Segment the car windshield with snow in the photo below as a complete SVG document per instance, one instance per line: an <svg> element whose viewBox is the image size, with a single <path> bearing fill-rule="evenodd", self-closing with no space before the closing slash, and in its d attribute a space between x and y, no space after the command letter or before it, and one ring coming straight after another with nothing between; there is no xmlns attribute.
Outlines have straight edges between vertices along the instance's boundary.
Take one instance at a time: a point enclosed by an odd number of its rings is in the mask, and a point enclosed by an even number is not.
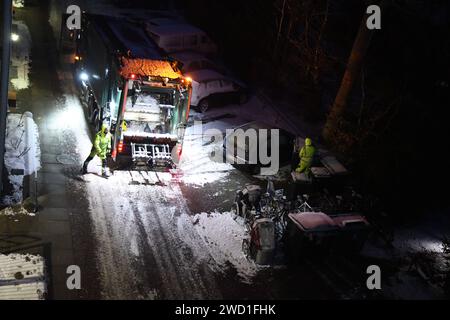
<svg viewBox="0 0 450 320"><path fill-rule="evenodd" d="M187 73L205 69L213 70L226 75L227 72L224 67L215 62L201 54L190 51L186 52L180 52L172 54L171 53L171 57L180 62L182 65L181 67L183 72Z"/></svg>
<svg viewBox="0 0 450 320"><path fill-rule="evenodd" d="M204 69L188 73L187 74L192 80L192 85L193 91L192 96L191 105L196 106L202 112L207 111L210 107L227 105L230 104L244 104L248 99L248 89L244 84L237 80L219 73L216 70Z"/></svg>
<svg viewBox="0 0 450 320"><path fill-rule="evenodd" d="M208 54L213 54L217 53L217 46L212 41L206 33L206 32L194 26L180 22L180 23L156 25L147 24L146 29L147 32L159 46L161 48L168 53L175 53L175 52L191 50L197 52Z"/></svg>
<svg viewBox="0 0 450 320"><path fill-rule="evenodd" d="M294 135L282 129L276 128L264 123L258 122L251 122L239 127L234 128L231 133L225 136L223 144L223 148L224 156L227 162L235 164L254 174L259 174L261 167L266 166L261 163L260 153L261 143L261 139L267 139L265 154L272 156L270 157L279 156L279 165L286 165L291 159L294 139ZM272 139L271 130L278 130L278 144L276 149L272 150ZM260 135L260 130L267 130L267 135ZM252 132L255 133L256 140L251 141ZM252 161L251 159L257 160Z"/></svg>

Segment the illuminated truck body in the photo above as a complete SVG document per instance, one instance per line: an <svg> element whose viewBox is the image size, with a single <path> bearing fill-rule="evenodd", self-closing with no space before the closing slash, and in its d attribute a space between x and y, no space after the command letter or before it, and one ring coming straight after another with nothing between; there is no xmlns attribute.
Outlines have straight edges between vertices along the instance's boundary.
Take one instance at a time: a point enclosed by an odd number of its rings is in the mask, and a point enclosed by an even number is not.
<svg viewBox="0 0 450 320"><path fill-rule="evenodd" d="M83 27L79 36L76 56L78 76L81 82L82 98L86 105L89 119L98 130L105 123L110 126L113 138L112 145L112 159L118 163L144 164L153 167L160 166L173 167L181 154L183 139L189 112L191 92L191 80L183 76L177 67L177 63L167 58L146 34L139 25L126 20L98 15L84 15L83 20Z"/></svg>

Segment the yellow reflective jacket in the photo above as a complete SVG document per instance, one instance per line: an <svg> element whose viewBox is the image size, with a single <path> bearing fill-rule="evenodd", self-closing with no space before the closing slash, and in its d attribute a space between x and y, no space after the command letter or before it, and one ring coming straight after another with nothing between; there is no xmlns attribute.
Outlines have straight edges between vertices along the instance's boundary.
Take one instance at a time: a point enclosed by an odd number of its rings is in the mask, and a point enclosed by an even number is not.
<svg viewBox="0 0 450 320"><path fill-rule="evenodd" d="M315 148L314 147L310 145L311 146L303 146L300 151L299 154L300 159L299 168L300 172L302 172L306 169L310 168L312 164L315 152Z"/></svg>
<svg viewBox="0 0 450 320"><path fill-rule="evenodd" d="M106 158L107 154L111 149L111 134L109 133L105 134L101 131L96 134L93 147L94 150L96 155L102 160Z"/></svg>

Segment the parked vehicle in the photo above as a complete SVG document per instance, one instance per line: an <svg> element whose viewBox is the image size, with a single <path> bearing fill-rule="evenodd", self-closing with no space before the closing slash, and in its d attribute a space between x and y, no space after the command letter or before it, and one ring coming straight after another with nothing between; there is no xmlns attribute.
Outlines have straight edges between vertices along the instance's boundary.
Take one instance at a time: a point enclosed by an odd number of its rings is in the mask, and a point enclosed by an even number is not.
<svg viewBox="0 0 450 320"><path fill-rule="evenodd" d="M156 43L162 49L169 54L182 51L192 51L207 54L217 54L217 47L205 32L198 28L189 24L180 22L172 24L168 23L158 25L154 25L150 23L147 23L145 28L148 34Z"/></svg>
<svg viewBox="0 0 450 320"><path fill-rule="evenodd" d="M192 79L192 85L193 89L191 105L198 107L201 112L206 112L211 107L221 106L231 104L244 104L248 99L248 91L245 85L239 81L219 73L216 70L204 69L185 74Z"/></svg>
<svg viewBox="0 0 450 320"><path fill-rule="evenodd" d="M256 130L265 129L269 131L272 129L279 129L279 148L273 152L279 152L279 165L282 166L291 162L294 136L285 130L273 127L265 123L254 121L235 128L234 127L233 132L225 136L223 143L223 150L224 156L227 162L235 164L254 174L259 174L262 166L261 160L259 156L259 148L260 142L259 134L257 134L257 143L250 143L249 139L236 139L236 134L240 128L244 132L249 132L249 130ZM267 145L267 154L272 154L271 145L271 136L268 136ZM258 155L255 163L250 163L250 153Z"/></svg>
<svg viewBox="0 0 450 320"><path fill-rule="evenodd" d="M127 20L98 15L83 15L83 28L79 38L77 52L79 59L77 65L84 101L88 110L88 117L97 130L104 123L109 124L113 136L112 151L112 160L136 164L143 164L153 167L159 166L170 167L174 166L175 158L180 156L189 111L191 92L191 83L182 74L174 63L170 61L140 26Z"/></svg>
<svg viewBox="0 0 450 320"><path fill-rule="evenodd" d="M170 55L171 57L181 63L181 70L186 73L192 72L204 69L210 69L222 74L226 74L226 69L220 66L208 58L201 54L195 52L189 51L185 51L183 52L178 52Z"/></svg>
<svg viewBox="0 0 450 320"><path fill-rule="evenodd" d="M175 17L167 17L161 16L163 17L153 17L149 19L146 19L145 23L148 28L164 26L170 25L185 24L186 24L184 21L179 18Z"/></svg>
<svg viewBox="0 0 450 320"><path fill-rule="evenodd" d="M359 252L362 248L367 238L369 231L369 224L363 216L355 213L334 215L328 215L322 212L295 212L288 214L287 225L284 237L286 249L288 254L294 261L298 261L301 256L306 256L312 254L323 254L331 251L348 252Z"/></svg>

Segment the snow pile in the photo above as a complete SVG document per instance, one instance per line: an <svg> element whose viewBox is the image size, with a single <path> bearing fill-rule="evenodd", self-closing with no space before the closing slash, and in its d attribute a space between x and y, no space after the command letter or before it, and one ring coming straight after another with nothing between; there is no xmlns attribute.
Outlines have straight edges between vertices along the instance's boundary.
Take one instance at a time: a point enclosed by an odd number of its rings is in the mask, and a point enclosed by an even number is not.
<svg viewBox="0 0 450 320"><path fill-rule="evenodd" d="M16 206L7 207L1 210L0 211L0 216L11 216L22 215L35 216L35 214L33 213L28 212L23 206L19 205L14 205Z"/></svg>
<svg viewBox="0 0 450 320"><path fill-rule="evenodd" d="M41 256L26 254L14 254L4 255L0 254L0 300L44 300L47 291L44 266L45 266L44 260Z"/></svg>
<svg viewBox="0 0 450 320"><path fill-rule="evenodd" d="M13 26L16 30L14 31L19 37L18 41L13 41L11 45L11 61L10 76L13 87L17 90L25 89L29 87L29 75L31 59L30 60L31 46L32 42L30 33L28 28L23 21L14 21Z"/></svg>
<svg viewBox="0 0 450 320"><path fill-rule="evenodd" d="M22 115L9 113L7 119L5 145L5 166L8 171L10 182L13 187L13 194L4 198L5 204L14 204L22 201L23 175L29 175L39 170L41 166L40 159L40 149L38 128L32 117L31 112L26 112ZM23 174L18 174L11 170L23 170Z"/></svg>
<svg viewBox="0 0 450 320"><path fill-rule="evenodd" d="M222 213L216 212L211 213L203 213L195 215L192 220L196 230L203 240L210 255L219 266L224 267L230 264L236 269L238 275L242 277L245 282L250 282L253 276L255 276L258 270L256 264L248 260L244 254L242 248L242 244L243 240L246 236L246 232L244 226L239 224L236 220L233 219L233 215L229 212ZM203 252L199 254L205 254Z"/></svg>
<svg viewBox="0 0 450 320"><path fill-rule="evenodd" d="M215 154L222 152L221 145L220 143L210 143L211 137L203 134L201 131L201 124L187 128L183 145L183 150L181 160L179 167L183 174L181 181L188 185L192 185L202 187L206 184L222 180L224 180L234 168L231 164L214 161Z"/></svg>
<svg viewBox="0 0 450 320"><path fill-rule="evenodd" d="M25 0L13 0L13 6L16 8L23 8L24 6L24 4Z"/></svg>

